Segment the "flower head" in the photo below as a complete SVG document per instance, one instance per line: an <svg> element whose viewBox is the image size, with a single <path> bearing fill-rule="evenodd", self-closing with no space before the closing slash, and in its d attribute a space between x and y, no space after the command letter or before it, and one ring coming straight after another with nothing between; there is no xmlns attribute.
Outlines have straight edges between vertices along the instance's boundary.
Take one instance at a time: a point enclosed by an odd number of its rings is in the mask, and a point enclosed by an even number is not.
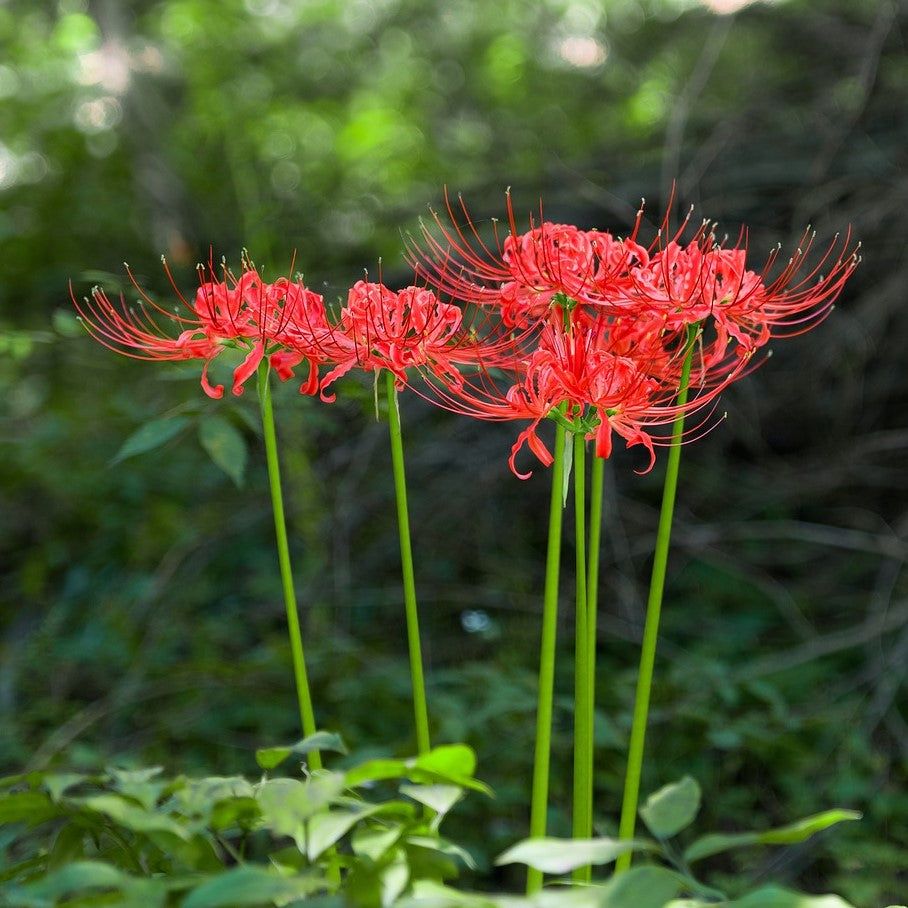
<svg viewBox="0 0 908 908"><path fill-rule="evenodd" d="M322 360L322 341L329 331L322 297L299 283L282 278L271 284L264 281L246 258L238 280L224 267L220 280L211 264L207 270L199 266L200 285L191 304L179 291L165 262L165 269L182 307L170 312L143 291L127 267L127 271L142 300L137 308L128 307L122 297L116 306L100 288L94 288L89 299L73 301L88 332L106 347L133 358L151 360L202 359L201 387L212 399L223 396L224 385L212 385L208 378L209 365L227 346L245 351L244 359L234 371L232 391L237 396L265 357L284 381L293 376L293 368L306 360L311 370L300 391L312 394L317 388L317 364Z"/></svg>
<svg viewBox="0 0 908 908"><path fill-rule="evenodd" d="M642 207L627 238L542 220L519 232L508 195L509 232L502 240L495 224L491 243L484 240L462 201L457 214L446 197L448 221L435 214L433 228L424 227L421 242L410 242L409 255L419 274L463 302L497 314L505 326L521 326L527 330L504 372L483 369L454 388L433 383L431 395L449 408L481 418L529 420L512 450L511 461L525 443L545 465L552 459L535 432L542 418L554 418L596 442L597 455L609 456L613 431L630 445L644 444L653 463L655 443L651 430L711 404L721 390L755 366L754 354L772 338L806 331L825 317L858 262L857 250L834 240L815 266L809 265L813 234L808 234L777 276L778 248L759 269L749 267L745 232L732 248L716 240L713 226L706 221L685 240L691 214L672 235L666 218L651 245L639 243ZM678 402L684 360L689 360L689 391L683 404Z"/></svg>

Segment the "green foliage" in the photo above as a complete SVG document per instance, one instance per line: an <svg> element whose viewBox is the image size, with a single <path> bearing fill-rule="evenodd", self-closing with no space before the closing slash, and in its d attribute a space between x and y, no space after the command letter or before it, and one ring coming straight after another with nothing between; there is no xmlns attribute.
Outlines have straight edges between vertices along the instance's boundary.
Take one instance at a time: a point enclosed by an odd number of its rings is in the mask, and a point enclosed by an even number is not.
<svg viewBox="0 0 908 908"><path fill-rule="evenodd" d="M35 772L0 780L0 821L8 831L2 843L0 904L14 908L42 908L78 899L80 904L108 904L114 892L122 905L180 905L184 908L271 904L344 892L359 906L389 905L418 879L440 881L457 873L458 865L472 861L467 853L439 837L437 828L467 787L485 789L472 775L476 759L467 747L447 747L376 770L375 761L345 771L318 771L299 778L267 776L254 783L241 777L163 778L158 768L129 771L113 769L98 775ZM344 748L338 737L321 733L287 751L299 754L312 749ZM458 795L444 800L436 795L442 786ZM374 782L381 779L384 795L375 800ZM267 762L274 762L274 748L265 750Z"/></svg>
<svg viewBox="0 0 908 908"><path fill-rule="evenodd" d="M6 832L0 844L0 904L6 908L44 908L73 903L223 908L293 904L377 906L486 906L496 908L564 905L579 908L653 908L722 905L737 908L850 908L837 897L813 897L765 886L730 901L691 876L687 864L700 844L701 857L725 848L763 843L794 844L839 821L855 818L846 811L833 811L774 830L724 840L710 851L702 843L716 844L721 836L704 836L687 849L683 860L667 834L654 841L530 839L512 846L495 861L498 865L517 863L560 875L580 866L609 864L628 850L663 861L666 866L649 863L588 886L569 889L557 885L533 897L495 896L454 889L443 882L474 864L470 853L441 837L438 830L450 810L470 791L490 793L474 776L476 757L467 746L444 746L408 760L367 760L343 770L304 771L302 778L265 776L254 782L241 777L165 778L159 768L128 770L112 768L101 774L32 772L0 780L0 820ZM267 764L312 750L345 750L337 736L321 732L289 748L261 748L258 762ZM690 804L690 777L651 796L648 803L669 814L672 800Z"/></svg>

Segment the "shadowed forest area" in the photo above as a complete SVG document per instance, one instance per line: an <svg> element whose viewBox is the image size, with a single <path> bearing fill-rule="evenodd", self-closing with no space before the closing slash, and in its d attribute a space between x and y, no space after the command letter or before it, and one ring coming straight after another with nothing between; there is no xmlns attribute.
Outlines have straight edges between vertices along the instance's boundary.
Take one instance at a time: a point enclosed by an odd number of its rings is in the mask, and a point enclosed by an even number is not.
<svg viewBox="0 0 908 908"><path fill-rule="evenodd" d="M264 454L254 392L212 401L200 391L197 365L136 363L103 349L84 333L71 302L96 286L135 299L123 262L154 300L176 304L160 256L187 297L196 291L196 263L250 257L270 280L299 270L309 286L335 300L366 271L395 287L413 282L404 239L460 192L479 231L507 215L508 187L521 230L543 209L547 220L627 234L645 197L644 233L651 238L671 203L677 225L691 207L734 241L746 224L748 249L760 260L779 242L788 257L810 227L821 249L849 229L864 258L827 320L811 333L774 343L771 360L722 395L717 426L684 448L643 786L646 792L689 773L704 787L703 828L727 830L772 826L837 805L863 811L864 819L785 850L716 858L714 879L767 876L874 908L908 893L908 380L908 257L908 5L902 0L776 0L729 11L693 0L503 0L490 6L475 0L0 0L0 771L161 764L173 772L253 773L255 748L298 738ZM487 881L492 857L525 833L532 756L549 476L541 465L523 482L507 468L515 428L453 416L404 391L401 404L433 741L469 743L496 798L468 800L448 820L447 835L473 852ZM395 513L384 420L376 421L372 384L352 376L338 383L336 403L302 396L292 381L274 393L291 542L318 726L341 733L354 755L414 752ZM596 833L615 834L664 462L618 444L607 466L598 643ZM569 834L571 736L571 611L561 614L550 833ZM122 447L142 426L167 416L167 442L138 454Z"/></svg>

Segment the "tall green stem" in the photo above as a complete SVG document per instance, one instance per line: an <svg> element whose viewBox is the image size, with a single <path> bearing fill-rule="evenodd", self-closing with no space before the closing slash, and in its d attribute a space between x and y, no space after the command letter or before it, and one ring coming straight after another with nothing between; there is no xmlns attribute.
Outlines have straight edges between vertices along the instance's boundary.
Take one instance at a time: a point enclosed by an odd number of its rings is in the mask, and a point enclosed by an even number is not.
<svg viewBox="0 0 908 908"><path fill-rule="evenodd" d="M263 359L257 374L259 399L262 418L268 471L279 561L288 625L295 683L304 738L314 734L316 727L304 656L297 603L292 574L281 486L277 445L269 378L269 364ZM315 749L309 753L309 763L312 769L322 769L321 754Z"/></svg>
<svg viewBox="0 0 908 908"><path fill-rule="evenodd" d="M590 659L589 628L589 613L587 597L586 530L585 440L582 431L574 434L573 472L575 489L576 608L575 627L574 762L573 797L573 839L588 838L592 836L593 740L592 712L590 707L593 669ZM576 868L572 877L579 882L588 882L591 878L591 866Z"/></svg>
<svg viewBox="0 0 908 908"><path fill-rule="evenodd" d="M546 566L537 704L537 722L531 806L530 837L543 837L546 831L554 691L555 655L557 632L558 592L562 528L565 428L558 423L555 438ZM543 872L531 867L527 876L527 893L531 894L542 888Z"/></svg>
<svg viewBox="0 0 908 908"><path fill-rule="evenodd" d="M412 684L417 747L420 754L428 753L430 746L429 725L422 659L409 523L402 437L394 375L386 369L385 374L388 405L391 449L402 567L403 586Z"/></svg>
<svg viewBox="0 0 908 908"><path fill-rule="evenodd" d="M589 520L589 534L587 568L587 629L590 652L589 656L592 669L590 680L591 689L589 702L590 722L592 726L595 704L596 654L597 635L598 593L603 501L604 472L605 458L595 456L592 463L589 496L590 505Z"/></svg>
<svg viewBox="0 0 908 908"><path fill-rule="evenodd" d="M672 440L669 450L647 607L630 741L619 832L620 839L631 839L634 835L654 665L670 542L672 520L678 480L682 436L684 428L684 414L683 409L673 422ZM676 405L683 408L687 402L690 372L698 326L688 328L687 352L683 365ZM617 858L616 873L626 870L631 864L631 852Z"/></svg>

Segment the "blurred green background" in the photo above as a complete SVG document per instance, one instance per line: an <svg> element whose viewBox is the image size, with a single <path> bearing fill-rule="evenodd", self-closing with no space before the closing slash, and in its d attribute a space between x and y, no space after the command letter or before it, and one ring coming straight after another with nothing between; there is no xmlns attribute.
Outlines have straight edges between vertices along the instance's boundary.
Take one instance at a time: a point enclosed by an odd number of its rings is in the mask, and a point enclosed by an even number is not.
<svg viewBox="0 0 908 908"><path fill-rule="evenodd" d="M253 748L295 738L294 704L254 395L210 402L199 389L197 368L128 362L93 343L74 322L67 284L81 297L94 283L135 296L124 277L124 260L158 299L172 298L158 260L163 253L188 293L198 260L238 259L243 246L271 278L294 266L332 300L381 259L387 283L409 283L401 236L443 200L443 186L464 195L477 222L503 215L506 187L527 217L543 198L548 219L627 232L641 197L657 223L676 180L676 207L718 220L732 238L746 222L753 255L795 243L809 223L824 243L851 225L865 256L830 319L809 335L775 343L771 362L724 395L727 421L685 451L644 789L693 773L708 792L700 830L758 828L836 805L862 809L865 821L782 853L758 850L713 864L716 883L771 877L875 906L903 898L908 886L908 582L906 235L908 231L908 5L894 0L753 3L683 0L427 0L0 0L0 769L161 762L174 772L254 772ZM505 462L516 428L471 423L404 397L403 415L434 742L468 741L498 799L461 805L447 830L484 860L526 833L548 475L518 482ZM276 398L295 562L320 725L341 731L356 753L413 751L396 538L385 424L374 421L371 386L351 379L331 407L282 387ZM617 451L608 468L599 652L597 826L614 833L662 469L639 477L640 455ZM551 831L568 832L571 664L567 650L560 667ZM182 415L184 428L157 451L114 462L123 442L149 419ZM239 487L208 458L199 429L226 437L249 462ZM571 640L570 583L565 582L561 640Z"/></svg>

